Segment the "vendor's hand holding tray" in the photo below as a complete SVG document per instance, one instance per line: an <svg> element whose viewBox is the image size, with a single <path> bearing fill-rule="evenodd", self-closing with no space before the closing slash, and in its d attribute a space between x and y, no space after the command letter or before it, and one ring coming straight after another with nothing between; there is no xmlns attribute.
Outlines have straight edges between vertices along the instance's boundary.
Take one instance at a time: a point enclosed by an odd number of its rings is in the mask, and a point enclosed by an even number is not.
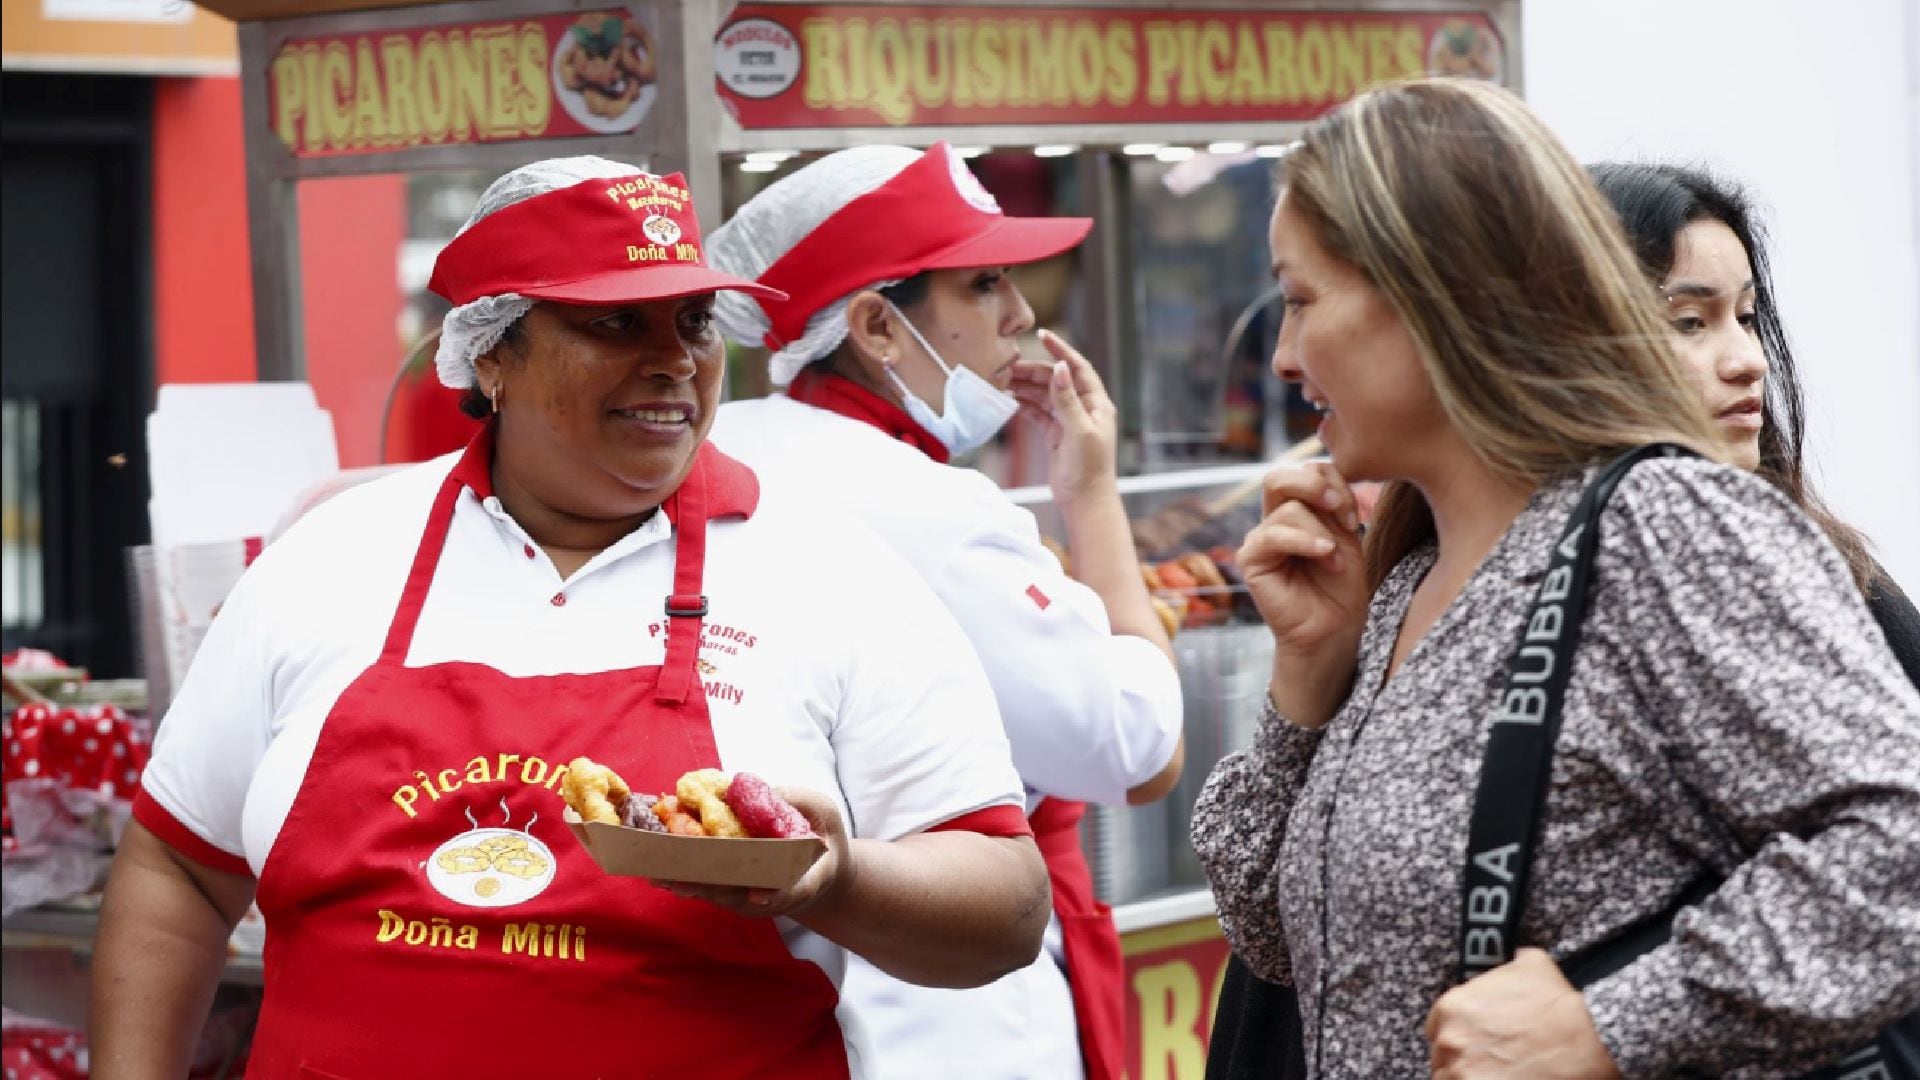
<svg viewBox="0 0 1920 1080"><path fill-rule="evenodd" d="M610 874L696 884L734 886L780 890L792 886L828 849L821 838L775 839L696 837L659 833L594 821L584 821L570 808L563 813L566 824L603 870Z"/></svg>
<svg viewBox="0 0 1920 1080"><path fill-rule="evenodd" d="M745 773L729 776L716 769L695 770L680 777L675 793L659 797L633 792L614 771L582 757L570 763L563 793L567 803L564 821L604 872L676 883L782 890L794 885L828 849L803 815L759 778Z"/></svg>

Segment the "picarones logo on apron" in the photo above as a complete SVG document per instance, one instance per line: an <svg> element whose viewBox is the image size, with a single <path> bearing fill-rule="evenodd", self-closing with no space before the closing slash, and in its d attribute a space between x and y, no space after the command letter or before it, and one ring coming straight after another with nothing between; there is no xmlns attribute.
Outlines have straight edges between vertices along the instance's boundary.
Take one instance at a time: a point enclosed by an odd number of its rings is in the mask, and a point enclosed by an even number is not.
<svg viewBox="0 0 1920 1080"><path fill-rule="evenodd" d="M529 832L539 816L537 811L519 828L511 828L512 813L503 795L498 803L503 817L499 826L480 826L469 806L464 811L471 828L444 841L421 865L431 886L444 897L469 907L498 908L520 904L539 896L555 879L558 863L550 847Z"/></svg>

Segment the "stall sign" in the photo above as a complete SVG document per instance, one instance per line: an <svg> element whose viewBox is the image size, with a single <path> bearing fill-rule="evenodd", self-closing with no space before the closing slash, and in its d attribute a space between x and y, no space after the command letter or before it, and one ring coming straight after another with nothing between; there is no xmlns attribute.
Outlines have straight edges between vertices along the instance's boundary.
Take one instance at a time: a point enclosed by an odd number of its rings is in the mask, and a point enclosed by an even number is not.
<svg viewBox="0 0 1920 1080"><path fill-rule="evenodd" d="M1203 1080L1209 1037L1230 950L1216 918L1207 917L1122 935L1123 962L1127 981L1127 1060L1130 1080Z"/></svg>
<svg viewBox="0 0 1920 1080"><path fill-rule="evenodd" d="M1308 120L1372 85L1427 74L1472 76L1502 82L1507 76L1506 46L1489 16L1481 12L1174 10L1023 7L893 7L742 3L715 39L716 79L723 101L745 129L1058 124L1125 124Z"/></svg>
<svg viewBox="0 0 1920 1080"><path fill-rule="evenodd" d="M282 142L299 158L376 153L420 147L627 133L641 124L657 95L660 57L651 30L635 12L615 9L292 39L277 52L268 69L269 119Z"/></svg>

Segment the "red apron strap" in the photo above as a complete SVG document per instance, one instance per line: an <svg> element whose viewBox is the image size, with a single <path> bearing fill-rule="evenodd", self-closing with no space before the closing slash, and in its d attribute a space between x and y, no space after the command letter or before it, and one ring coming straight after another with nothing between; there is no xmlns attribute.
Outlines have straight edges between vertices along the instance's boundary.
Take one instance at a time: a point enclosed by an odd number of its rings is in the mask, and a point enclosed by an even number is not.
<svg viewBox="0 0 1920 1080"><path fill-rule="evenodd" d="M656 691L656 703L674 708L686 702L697 677L697 659L708 601L703 592L704 551L708 513L708 481L705 457L696 457L695 463L665 508L674 530L676 551L673 592L666 599L665 607L668 623L666 654Z"/></svg>
<svg viewBox="0 0 1920 1080"><path fill-rule="evenodd" d="M380 658L382 662L403 664L434 576L436 567L450 529L454 506L464 486L457 468L443 483L430 510L426 526L402 593Z"/></svg>
<svg viewBox="0 0 1920 1080"><path fill-rule="evenodd" d="M1060 921L1069 984L1086 1080L1119 1080L1126 1075L1125 971L1122 950L1109 908L1096 900L1089 866L1080 843L1079 828L1086 804L1048 797L1028 817L1046 865L1053 891L1053 908Z"/></svg>

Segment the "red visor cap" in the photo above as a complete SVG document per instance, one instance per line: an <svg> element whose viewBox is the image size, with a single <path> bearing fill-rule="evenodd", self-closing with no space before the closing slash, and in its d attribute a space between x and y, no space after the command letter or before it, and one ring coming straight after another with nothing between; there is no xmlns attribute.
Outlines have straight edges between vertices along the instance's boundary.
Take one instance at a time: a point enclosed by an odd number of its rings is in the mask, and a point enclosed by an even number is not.
<svg viewBox="0 0 1920 1080"><path fill-rule="evenodd" d="M648 174L586 181L525 200L485 216L452 241L438 256L428 289L460 306L482 297L513 293L533 298L587 304L667 299L720 290L738 290L768 301L785 299L780 291L707 267L692 197L681 173L661 177Z"/></svg>
<svg viewBox="0 0 1920 1080"><path fill-rule="evenodd" d="M813 313L845 295L875 282L902 279L929 270L1026 264L1053 256L1079 245L1093 226L1091 218L1027 218L1006 216L948 143L941 141L883 185L841 207L766 270L757 280L786 294L784 301L761 301L772 326L763 344L774 350L800 337Z"/></svg>

